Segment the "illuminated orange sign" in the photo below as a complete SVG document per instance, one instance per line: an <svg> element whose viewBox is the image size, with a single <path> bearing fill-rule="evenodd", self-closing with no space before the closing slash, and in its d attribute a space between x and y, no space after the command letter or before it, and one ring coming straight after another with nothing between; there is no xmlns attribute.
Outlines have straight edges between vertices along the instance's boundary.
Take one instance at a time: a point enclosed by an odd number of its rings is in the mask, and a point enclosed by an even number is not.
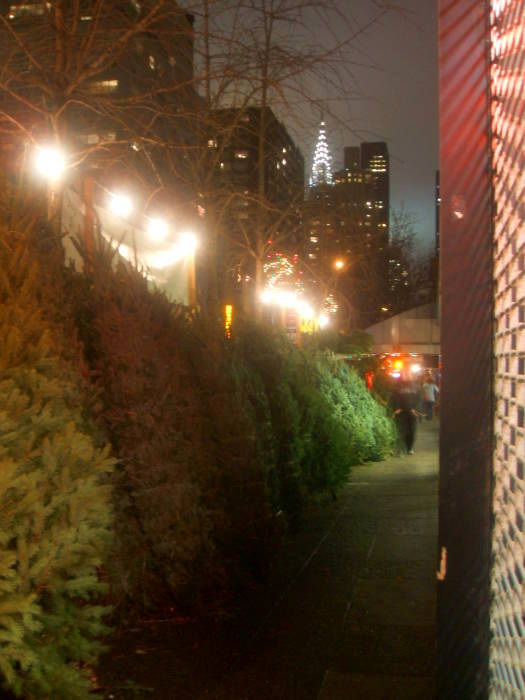
<svg viewBox="0 0 525 700"><path fill-rule="evenodd" d="M229 304L225 306L225 330L227 338L231 338L231 329L233 317L233 306Z"/></svg>

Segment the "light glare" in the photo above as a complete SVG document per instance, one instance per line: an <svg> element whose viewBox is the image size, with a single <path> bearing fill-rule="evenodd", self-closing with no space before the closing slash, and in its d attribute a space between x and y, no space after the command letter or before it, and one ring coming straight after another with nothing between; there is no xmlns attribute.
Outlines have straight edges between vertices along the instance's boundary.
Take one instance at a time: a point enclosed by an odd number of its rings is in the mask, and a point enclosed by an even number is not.
<svg viewBox="0 0 525 700"><path fill-rule="evenodd" d="M150 238L155 241L164 241L168 233L168 227L166 223L163 219L157 218L153 218L148 221L147 230Z"/></svg>
<svg viewBox="0 0 525 700"><path fill-rule="evenodd" d="M185 232L181 237L178 244L181 251L183 255L189 255L195 252L197 245L197 240L194 234L190 232Z"/></svg>
<svg viewBox="0 0 525 700"><path fill-rule="evenodd" d="M48 147L43 148L38 148L35 155L35 167L38 173L45 178L52 181L55 181L60 179L65 169L65 157L59 149Z"/></svg>
<svg viewBox="0 0 525 700"><path fill-rule="evenodd" d="M296 304L296 310L300 316L306 319L313 319L314 313L312 307L306 302L302 300L298 300Z"/></svg>
<svg viewBox="0 0 525 700"><path fill-rule="evenodd" d="M124 217L128 216L131 212L133 208L132 202L130 198L126 195L122 194L111 194L110 199L110 209L113 214L119 217Z"/></svg>

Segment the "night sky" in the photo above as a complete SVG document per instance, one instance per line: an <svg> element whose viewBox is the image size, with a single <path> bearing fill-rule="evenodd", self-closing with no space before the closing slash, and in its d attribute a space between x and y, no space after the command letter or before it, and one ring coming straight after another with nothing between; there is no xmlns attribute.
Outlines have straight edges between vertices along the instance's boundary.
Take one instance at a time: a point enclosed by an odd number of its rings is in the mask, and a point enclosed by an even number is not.
<svg viewBox="0 0 525 700"><path fill-rule="evenodd" d="M284 32L283 39L289 45L327 49L352 37L342 62L328 68L322 77L308 77L299 91L292 89L270 95L270 104L287 128L304 155L307 181L309 176L321 116L325 119L328 139L335 170L343 166L343 146L356 146L362 141L386 141L389 148L391 167L391 209L405 208L413 217L415 231L422 248L429 248L435 244L435 176L438 165L437 0L327 0L321 3L325 8L336 6L341 16L330 11L327 27L315 14L315 0L301 13L303 25ZM239 36L232 28L232 16L227 10L218 19L219 34ZM246 30L257 15L244 3ZM378 22L370 23L384 5L394 7ZM282 6L302 6L300 0ZM277 32L274 39L278 47L279 36ZM362 34L357 30L368 27Z"/></svg>
<svg viewBox="0 0 525 700"><path fill-rule="evenodd" d="M437 0L399 0L394 4L407 12L390 14L378 24L373 25L352 44L355 48L351 57L351 69L355 82L356 98L339 104L323 85L319 84L319 96L328 98L331 110L337 113L340 123L326 117L328 134L335 168L342 166L343 146L357 145L364 140L385 140L388 144L391 161L391 207L398 209L403 205L415 218L415 229L422 247L434 245L435 223L435 172L438 166L438 98L437 47ZM372 12L372 0L340 0L341 9L345 14L351 12L353 19L363 23ZM305 157L308 175L315 142L315 129L297 137Z"/></svg>

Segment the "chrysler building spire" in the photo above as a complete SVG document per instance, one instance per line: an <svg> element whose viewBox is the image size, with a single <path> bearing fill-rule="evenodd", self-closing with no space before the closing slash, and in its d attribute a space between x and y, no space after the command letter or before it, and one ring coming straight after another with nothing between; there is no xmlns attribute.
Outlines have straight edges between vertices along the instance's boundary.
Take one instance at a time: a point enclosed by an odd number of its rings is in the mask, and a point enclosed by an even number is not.
<svg viewBox="0 0 525 700"><path fill-rule="evenodd" d="M313 159L312 167L312 171L309 183L311 187L321 184L332 184L332 175L331 166L332 158L330 154L326 137L325 122L321 121L318 138Z"/></svg>

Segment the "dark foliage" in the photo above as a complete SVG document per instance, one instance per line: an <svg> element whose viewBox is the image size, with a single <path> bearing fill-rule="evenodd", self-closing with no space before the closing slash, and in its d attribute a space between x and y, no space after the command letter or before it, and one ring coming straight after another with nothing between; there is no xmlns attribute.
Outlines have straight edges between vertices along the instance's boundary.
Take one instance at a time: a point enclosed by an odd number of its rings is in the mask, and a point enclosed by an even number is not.
<svg viewBox="0 0 525 700"><path fill-rule="evenodd" d="M121 600L141 609L176 603L219 610L231 589L260 574L258 562L264 562L272 525L266 494L266 482L252 412L242 380L242 371L234 366L223 333L212 324L169 302L162 293L150 290L144 277L122 264L113 270L113 251L100 249L90 260L83 275L72 273L69 279L69 295L89 365L91 379L99 389L102 407L99 415L121 463L115 474L114 492L117 542L113 560L113 593Z"/></svg>

